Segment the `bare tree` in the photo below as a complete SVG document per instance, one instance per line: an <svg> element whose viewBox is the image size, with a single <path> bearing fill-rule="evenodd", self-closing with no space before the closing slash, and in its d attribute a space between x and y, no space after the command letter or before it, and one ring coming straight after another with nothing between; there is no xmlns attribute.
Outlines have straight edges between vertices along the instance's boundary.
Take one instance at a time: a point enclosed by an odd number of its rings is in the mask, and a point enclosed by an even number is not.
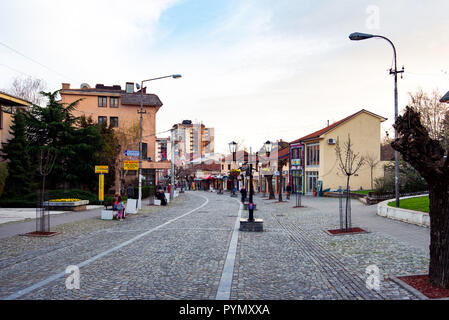
<svg viewBox="0 0 449 320"><path fill-rule="evenodd" d="M39 204L36 210L36 232L50 232L50 215L48 211L48 204L46 211L46 206L44 205L45 197L45 182L46 178L51 172L54 166L56 158L56 151L52 151L49 147L42 147L39 151L39 167L38 165L39 172L42 177L42 188L41 192L39 196Z"/></svg>
<svg viewBox="0 0 449 320"><path fill-rule="evenodd" d="M373 188L373 172L376 167L379 163L380 161L374 154L370 153L368 153L368 154L364 156L366 163L370 168L370 173L371 191Z"/></svg>
<svg viewBox="0 0 449 320"><path fill-rule="evenodd" d="M21 98L34 104L41 106L45 102L44 97L40 92L46 90L46 84L43 79L38 79L30 77L23 78L15 77L10 87L7 91L11 94L17 97Z"/></svg>
<svg viewBox="0 0 449 320"><path fill-rule="evenodd" d="M339 170L347 177L346 186L346 199L345 220L345 224L346 230L351 229L350 204L350 177L358 172L359 169L364 165L365 161L364 157L359 155L359 153L355 153L350 139L350 135L348 133L348 140L344 144L343 148L340 147L339 139L337 136L337 141L335 149L338 161L339 166Z"/></svg>
<svg viewBox="0 0 449 320"><path fill-rule="evenodd" d="M127 172L123 168L123 161L125 160L125 156L124 151L129 148L137 148L137 150L139 146L140 134L140 126L138 120L129 126L125 127L121 127L115 128L115 135L119 144L116 147L115 181L114 183L115 193L120 193L122 189L122 181L126 176Z"/></svg>
<svg viewBox="0 0 449 320"><path fill-rule="evenodd" d="M441 141L441 135L444 130L444 120L446 115L449 111L449 105L439 101L442 95L438 90L434 90L431 94L425 93L421 88L417 92L413 93L409 93L410 103L416 111L420 113L420 120L422 124L427 130L429 134L430 138Z"/></svg>

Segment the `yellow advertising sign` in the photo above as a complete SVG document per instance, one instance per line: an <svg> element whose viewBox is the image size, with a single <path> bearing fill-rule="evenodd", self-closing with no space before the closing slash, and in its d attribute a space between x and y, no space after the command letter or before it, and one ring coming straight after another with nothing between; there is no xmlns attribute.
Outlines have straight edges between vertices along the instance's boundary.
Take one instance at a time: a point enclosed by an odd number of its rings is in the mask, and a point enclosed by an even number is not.
<svg viewBox="0 0 449 320"><path fill-rule="evenodd" d="M99 187L98 191L99 193L98 195L99 201L104 201L104 176L105 175L101 174L99 176Z"/></svg>
<svg viewBox="0 0 449 320"><path fill-rule="evenodd" d="M108 166L106 165L97 165L99 166L95 166L95 173L108 173Z"/></svg>
<svg viewBox="0 0 449 320"><path fill-rule="evenodd" d="M139 161L137 160L124 160L124 170L138 170L139 168Z"/></svg>

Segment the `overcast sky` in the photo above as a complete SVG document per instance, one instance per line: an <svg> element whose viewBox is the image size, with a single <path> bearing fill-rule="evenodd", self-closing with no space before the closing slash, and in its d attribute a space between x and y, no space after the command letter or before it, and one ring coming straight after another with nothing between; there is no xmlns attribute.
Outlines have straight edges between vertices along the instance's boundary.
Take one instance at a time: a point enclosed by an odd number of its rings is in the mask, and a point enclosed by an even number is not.
<svg viewBox="0 0 449 320"><path fill-rule="evenodd" d="M393 41L397 49L399 67L405 66L404 79L399 79L399 105L402 109L408 102L407 93L422 88L427 92L438 88L442 94L449 90L449 0L419 0L371 1L357 0L145 0L126 1L104 0L51 1L47 0L0 0L0 88L8 88L14 77L28 75L46 80L48 90L59 90L63 81L77 88L83 81L93 86L98 83L124 86L127 81L139 82L145 79L176 73L183 74L181 79L166 79L150 82L148 91L157 94L164 104L157 116L157 132L165 130L187 118L215 128L217 152L227 152L227 142L243 140L248 147L259 148L266 139L291 141L326 126L327 120L332 123L364 108L389 119L383 126L383 130L390 129L394 115L393 77L387 73L393 63L393 50L382 38L350 42L348 35L355 31L384 35Z"/></svg>

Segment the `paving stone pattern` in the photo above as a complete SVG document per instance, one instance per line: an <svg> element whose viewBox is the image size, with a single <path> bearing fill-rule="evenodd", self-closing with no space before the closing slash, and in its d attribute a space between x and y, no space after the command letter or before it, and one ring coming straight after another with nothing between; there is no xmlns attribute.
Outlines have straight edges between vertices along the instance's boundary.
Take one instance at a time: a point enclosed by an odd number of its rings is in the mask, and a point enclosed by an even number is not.
<svg viewBox="0 0 449 320"><path fill-rule="evenodd" d="M6 297L63 271L69 265L76 265L120 244L197 208L209 200L203 207L156 230L80 268L81 278L80 289L67 290L65 286L66 277L61 277L20 297L22 299L215 299L240 204L228 194L221 195L199 191L183 193L167 206L150 206L122 221L104 221L97 218L57 226L54 230L62 233L52 238L33 238L17 236L0 240L0 297ZM391 275L425 273L428 266L428 255L425 251L412 247L391 236L378 232L356 235L330 236L322 230L338 227L338 201L334 199L304 197L305 208L292 208L294 201L281 203L256 197L257 209L254 217L264 219L264 232L239 232L237 251L230 299L418 299L387 278ZM365 267L375 263L382 271L381 292L367 289ZM363 214L363 206L354 206L353 215Z"/></svg>

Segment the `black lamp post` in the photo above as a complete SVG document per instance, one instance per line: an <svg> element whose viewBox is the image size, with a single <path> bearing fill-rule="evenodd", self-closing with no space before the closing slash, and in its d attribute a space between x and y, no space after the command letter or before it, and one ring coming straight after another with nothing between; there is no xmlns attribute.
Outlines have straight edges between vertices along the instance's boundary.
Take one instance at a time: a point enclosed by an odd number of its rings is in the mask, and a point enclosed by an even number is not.
<svg viewBox="0 0 449 320"><path fill-rule="evenodd" d="M233 160L231 161L236 162L236 155L237 143L233 141L229 143L229 149L231 154L232 152ZM232 180L231 197L235 197L236 195L235 196L234 186L234 182L235 178L233 174L231 172ZM232 168L231 169L232 171Z"/></svg>

